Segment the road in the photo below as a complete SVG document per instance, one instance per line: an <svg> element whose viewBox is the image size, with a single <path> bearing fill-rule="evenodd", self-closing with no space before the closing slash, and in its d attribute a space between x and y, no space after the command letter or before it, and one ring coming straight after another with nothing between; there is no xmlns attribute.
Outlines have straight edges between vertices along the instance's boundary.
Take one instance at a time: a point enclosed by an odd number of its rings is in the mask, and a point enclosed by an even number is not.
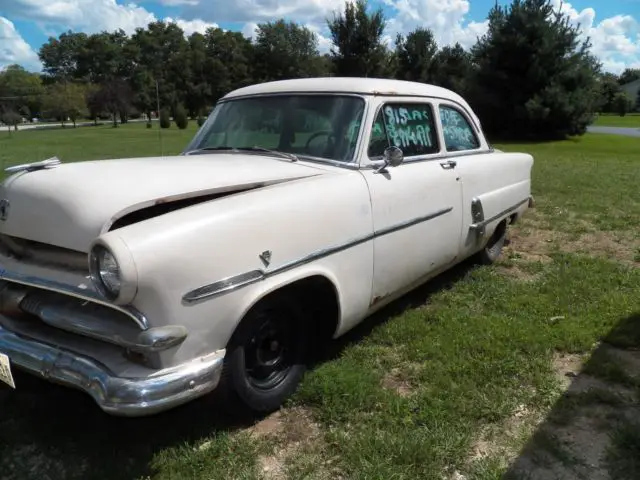
<svg viewBox="0 0 640 480"><path fill-rule="evenodd" d="M588 132L595 133L602 133L619 135L636 137L640 137L640 128L619 127L597 126L588 126L587 128Z"/></svg>

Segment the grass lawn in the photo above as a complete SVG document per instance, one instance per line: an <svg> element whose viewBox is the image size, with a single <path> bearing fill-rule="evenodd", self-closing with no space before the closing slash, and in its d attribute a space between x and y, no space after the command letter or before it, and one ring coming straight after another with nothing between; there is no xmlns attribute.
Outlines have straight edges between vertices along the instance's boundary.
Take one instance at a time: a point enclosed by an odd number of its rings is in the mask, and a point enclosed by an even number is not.
<svg viewBox="0 0 640 480"><path fill-rule="evenodd" d="M596 120L592 125L599 126L626 127L631 128L640 128L640 113L632 113L624 116L617 115L613 114L600 114Z"/></svg>
<svg viewBox="0 0 640 480"><path fill-rule="evenodd" d="M533 177L537 208L511 230L511 239L500 262L490 268L464 264L394 303L334 345L328 358L308 373L299 392L286 408L264 419L235 418L221 413L209 397L155 417L128 420L105 416L85 395L17 374L18 391L0 387L0 478L9 479L65 478L70 479L402 479L593 478L640 479L640 186L639 139L591 134L578 139L544 144L498 145L499 149L531 152L536 158ZM118 129L102 127L70 131L20 132L11 139L0 137L0 154L6 164L40 159L55 154L64 160L159 154L157 131L134 125ZM180 151L196 128L164 131L165 153Z"/></svg>
<svg viewBox="0 0 640 480"><path fill-rule="evenodd" d="M42 160L57 155L63 162L93 159L102 159L141 156L155 156L177 154L181 152L196 132L198 127L195 121L190 121L187 129L179 130L173 123L170 129L160 129L157 123L153 124L153 128L147 129L144 122L133 123L117 128L107 125L92 127L79 127L75 129L71 127L49 130L27 130L8 133L6 129L0 131L0 166L5 167L10 165Z"/></svg>

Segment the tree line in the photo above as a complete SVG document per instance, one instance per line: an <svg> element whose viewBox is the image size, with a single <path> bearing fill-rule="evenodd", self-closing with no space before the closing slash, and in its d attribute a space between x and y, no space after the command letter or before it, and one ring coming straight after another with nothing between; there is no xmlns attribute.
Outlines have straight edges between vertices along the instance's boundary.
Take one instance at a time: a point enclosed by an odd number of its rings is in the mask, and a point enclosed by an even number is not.
<svg viewBox="0 0 640 480"><path fill-rule="evenodd" d="M246 38L242 33L213 28L186 36L178 24L156 21L130 35L121 30L91 34L68 31L48 40L39 50L43 73L31 73L14 64L0 73L0 120L11 126L24 118L51 118L75 121L79 118L111 118L115 126L133 117L157 115L159 105L162 117L190 117L202 120L218 99L231 90L255 83L282 79L324 76L356 76L400 79L434 84L448 88L464 96L478 113L488 133L504 137L549 138L583 133L597 111L625 113L633 108L636 99L630 99L620 89L621 84L640 77L640 71L627 70L619 77L602 71L601 65L591 53L589 40L581 40L578 28L571 25L567 16L554 10L549 0L516 0L508 6L494 6L488 14L489 30L468 50L459 45L439 46L431 30L422 27L396 37L392 48L385 43L386 17L381 9L371 10L365 0L349 1L327 21L332 46L329 53L320 55L317 35L306 27L283 19L259 24L253 38Z"/></svg>

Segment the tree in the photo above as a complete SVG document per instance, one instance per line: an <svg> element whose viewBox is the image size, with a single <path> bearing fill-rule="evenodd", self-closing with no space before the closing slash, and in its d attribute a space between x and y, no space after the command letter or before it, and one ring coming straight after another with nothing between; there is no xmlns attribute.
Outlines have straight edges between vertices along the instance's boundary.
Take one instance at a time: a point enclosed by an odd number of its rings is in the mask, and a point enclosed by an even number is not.
<svg viewBox="0 0 640 480"><path fill-rule="evenodd" d="M47 114L60 120L63 127L67 117L71 120L75 129L77 119L86 112L85 87L76 83L68 82L60 82L47 87L46 94L43 101L43 109Z"/></svg>
<svg viewBox="0 0 640 480"><path fill-rule="evenodd" d="M318 41L317 35L306 27L281 19L274 22L258 24L254 47L255 55L254 81L266 81L317 76L321 73L322 66L319 60Z"/></svg>
<svg viewBox="0 0 640 480"><path fill-rule="evenodd" d="M10 134L12 125L16 131L17 130L17 126L21 119L22 118L19 113L14 110L10 107L0 106L0 120L7 125Z"/></svg>
<svg viewBox="0 0 640 480"><path fill-rule="evenodd" d="M224 31L219 28L208 28L205 34L207 58L206 69L210 83L211 93L210 103L214 102L233 89L255 83L252 66L257 61L251 42L239 32Z"/></svg>
<svg viewBox="0 0 640 480"><path fill-rule="evenodd" d="M367 0L356 0L356 3L346 2L344 12L334 13L334 19L327 21L333 44L331 54L336 75L343 76L386 77L392 74L391 54L382 41L386 23L382 9L378 9L372 13L367 12Z"/></svg>
<svg viewBox="0 0 640 480"><path fill-rule="evenodd" d="M640 79L640 69L626 68L620 76L618 80L620 85L623 85L634 81Z"/></svg>
<svg viewBox="0 0 640 480"><path fill-rule="evenodd" d="M35 115L39 114L41 108L42 98L44 91L41 78L38 74L28 72L21 66L15 64L7 66L4 70L0 72L0 105L5 110L21 114L30 119Z"/></svg>
<svg viewBox="0 0 640 480"><path fill-rule="evenodd" d="M186 129L188 125L188 120L187 113L183 106L182 105L178 105L176 109L174 120L176 124L176 126L180 129Z"/></svg>
<svg viewBox="0 0 640 480"><path fill-rule="evenodd" d="M616 75L609 73L603 73L598 80L600 101L599 99L599 110L602 112L611 113L616 111L614 100L617 94L622 91Z"/></svg>
<svg viewBox="0 0 640 480"><path fill-rule="evenodd" d="M431 30L423 28L418 28L408 34L406 38L398 33L396 41L397 75L398 79L427 83L431 83L434 75L435 59L438 48L433 34Z"/></svg>
<svg viewBox="0 0 640 480"><path fill-rule="evenodd" d="M122 119L123 112L127 112L130 108L133 98L133 93L128 83L121 79L117 78L102 84L98 90L91 96L91 107L100 111L108 112L112 118L113 122L113 127L117 128L118 125L117 120L119 115Z"/></svg>
<svg viewBox="0 0 640 480"><path fill-rule="evenodd" d="M184 32L177 24L158 21L149 24L146 29L138 28L131 38L126 49L132 65L130 75L134 80L132 84L136 90L138 105L141 111L148 113L156 108L156 81L159 94L161 106L174 111L178 104L184 102L191 70L189 66L189 44L184 37Z"/></svg>
<svg viewBox="0 0 640 480"><path fill-rule="evenodd" d="M83 42L79 50L76 76L92 83L99 84L105 83L117 78L127 78L130 68L130 61L125 54L125 50L128 40L126 33L122 30L117 30L111 33L107 32L96 33L90 36Z"/></svg>
<svg viewBox="0 0 640 480"><path fill-rule="evenodd" d="M613 104L616 112L621 116L625 116L634 106L634 100L625 92L620 91L616 94L613 100Z"/></svg>
<svg viewBox="0 0 640 480"><path fill-rule="evenodd" d="M461 95L466 97L469 89L468 82L473 70L471 54L464 49L458 42L453 47L449 46L445 46L435 55L433 72L432 73L432 80L434 84L451 90Z"/></svg>
<svg viewBox="0 0 640 480"><path fill-rule="evenodd" d="M548 0L515 0L507 7L496 6L490 11L488 31L473 48L473 59L477 66L473 81L472 102L477 110L487 132L506 136L536 138L555 138L584 133L593 116L598 100L597 76L600 66L589 52L590 45L588 41L580 41L578 28L571 25L568 16L556 10Z"/></svg>
<svg viewBox="0 0 640 480"><path fill-rule="evenodd" d="M61 34L58 38L49 37L48 41L39 49L39 57L43 65L44 72L55 80L68 80L80 77L78 68L81 55L87 41L87 35L83 33L76 33L69 31Z"/></svg>
<svg viewBox="0 0 640 480"><path fill-rule="evenodd" d="M207 56L207 48L205 36L199 33L194 33L189 38L189 60L191 72L186 85L185 100L185 104L189 113L192 118L196 117L202 113L211 97L211 83L207 67L209 63Z"/></svg>

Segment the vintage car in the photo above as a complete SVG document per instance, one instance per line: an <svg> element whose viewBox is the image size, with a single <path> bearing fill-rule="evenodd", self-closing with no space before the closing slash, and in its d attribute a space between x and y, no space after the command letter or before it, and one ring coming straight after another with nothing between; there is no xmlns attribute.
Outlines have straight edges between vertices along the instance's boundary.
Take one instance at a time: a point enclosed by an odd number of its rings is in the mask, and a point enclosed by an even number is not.
<svg viewBox="0 0 640 480"><path fill-rule="evenodd" d="M491 264L500 254L509 224L519 219L531 205L531 154L505 153L488 145L478 118L465 100L452 91L431 85L383 79L349 78L311 78L272 82L240 88L223 97L181 155L64 163L56 159L12 167L0 190L0 379L17 389L11 369L19 369L86 392L108 414L127 416L149 415L171 408L214 391L243 408L261 412L276 410L297 387L316 348L341 335L386 304L470 256Z"/></svg>

